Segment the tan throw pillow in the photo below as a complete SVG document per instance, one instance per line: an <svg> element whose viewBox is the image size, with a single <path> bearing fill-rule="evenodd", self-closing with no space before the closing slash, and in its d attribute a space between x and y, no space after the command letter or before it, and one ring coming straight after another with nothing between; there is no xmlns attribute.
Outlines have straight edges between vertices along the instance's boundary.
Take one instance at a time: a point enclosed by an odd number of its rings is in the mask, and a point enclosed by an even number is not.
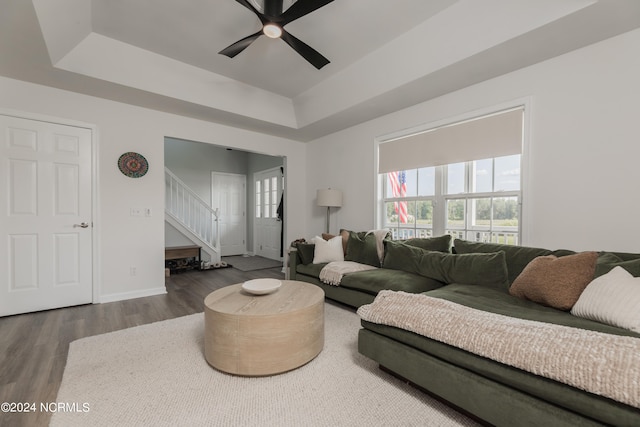
<svg viewBox="0 0 640 427"><path fill-rule="evenodd" d="M593 278L595 270L596 261L598 256L597 252L582 252L578 254L558 257L551 255L537 257L528 264L514 281L509 290L510 295L522 298L562 310L570 310L577 301L583 291Z"/></svg>
<svg viewBox="0 0 640 427"><path fill-rule="evenodd" d="M342 238L342 242L344 254L346 255L348 242L350 236L350 232L349 230L341 229L340 231L340 235Z"/></svg>

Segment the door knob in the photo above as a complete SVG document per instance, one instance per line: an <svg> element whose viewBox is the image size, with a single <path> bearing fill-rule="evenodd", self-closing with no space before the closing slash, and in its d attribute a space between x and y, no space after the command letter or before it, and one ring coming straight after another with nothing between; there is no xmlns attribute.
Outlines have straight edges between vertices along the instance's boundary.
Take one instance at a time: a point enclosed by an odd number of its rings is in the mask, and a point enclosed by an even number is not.
<svg viewBox="0 0 640 427"><path fill-rule="evenodd" d="M89 224L86 222L83 222L79 224L74 224L73 228L74 227L87 228L89 227Z"/></svg>

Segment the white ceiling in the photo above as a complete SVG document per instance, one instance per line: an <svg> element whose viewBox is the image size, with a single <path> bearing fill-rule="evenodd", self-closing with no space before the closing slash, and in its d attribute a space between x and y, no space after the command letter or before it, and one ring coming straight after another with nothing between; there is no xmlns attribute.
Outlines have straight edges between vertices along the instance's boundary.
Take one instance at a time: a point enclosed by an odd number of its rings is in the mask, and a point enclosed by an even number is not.
<svg viewBox="0 0 640 427"><path fill-rule="evenodd" d="M0 75L6 76L160 110L303 141L307 141L385 114L517 69L630 30L640 27L640 0L337 0L287 26L286 30L326 56L332 62L318 71L282 41L261 37L233 60L216 52L260 29L259 21L252 12L233 0L4 0L0 20Z"/></svg>
<svg viewBox="0 0 640 427"><path fill-rule="evenodd" d="M103 35L289 98L293 98L313 86L424 21L456 0L412 0L376 1L376 8L367 7L371 0L338 0L288 25L287 30L326 56L333 63L319 71L305 61L283 41L261 37L248 49L233 59L217 54L220 50L260 29L260 22L252 12L233 0L191 0L186 3L173 0L92 0L92 30ZM401 9L413 11L400 17L394 11Z"/></svg>

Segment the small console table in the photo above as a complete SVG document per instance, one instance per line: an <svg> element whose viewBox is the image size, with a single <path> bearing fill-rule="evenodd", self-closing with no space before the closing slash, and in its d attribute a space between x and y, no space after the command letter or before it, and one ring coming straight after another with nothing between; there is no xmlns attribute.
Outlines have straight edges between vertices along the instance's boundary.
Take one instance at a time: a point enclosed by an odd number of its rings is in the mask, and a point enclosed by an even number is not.
<svg viewBox="0 0 640 427"><path fill-rule="evenodd" d="M200 269L201 261L201 247L196 245L191 245L187 246L167 247L165 249L165 261L176 261L181 260L185 261L191 258L194 258L195 265L186 262L174 268L168 267L172 270L179 270L191 268Z"/></svg>

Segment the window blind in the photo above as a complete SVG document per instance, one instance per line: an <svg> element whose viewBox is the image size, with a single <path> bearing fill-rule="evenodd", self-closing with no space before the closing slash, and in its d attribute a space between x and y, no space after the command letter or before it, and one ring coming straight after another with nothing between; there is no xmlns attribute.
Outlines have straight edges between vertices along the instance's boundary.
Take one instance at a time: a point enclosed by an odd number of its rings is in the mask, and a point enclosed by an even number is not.
<svg viewBox="0 0 640 427"><path fill-rule="evenodd" d="M519 107L485 116L436 128L420 133L379 144L378 173L384 173L491 158L517 154L521 154L522 150L523 128L523 108Z"/></svg>

